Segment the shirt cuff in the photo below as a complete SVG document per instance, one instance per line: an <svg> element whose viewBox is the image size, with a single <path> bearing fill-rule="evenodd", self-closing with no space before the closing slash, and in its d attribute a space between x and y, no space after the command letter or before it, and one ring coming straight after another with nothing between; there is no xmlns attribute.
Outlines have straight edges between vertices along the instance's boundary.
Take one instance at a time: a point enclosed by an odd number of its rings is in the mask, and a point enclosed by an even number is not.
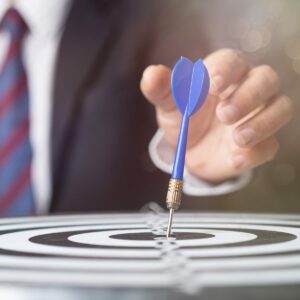
<svg viewBox="0 0 300 300"><path fill-rule="evenodd" d="M187 169L184 169L184 179L183 192L188 195L195 196L212 196L225 194L233 192L238 190L246 186L250 181L252 177L252 172L248 171L239 176L239 177L232 180L229 180L217 185L211 184L189 173ZM155 166L161 170L167 173L171 174L172 170L175 153L174 149L163 139L163 131L159 128L150 142L149 147L149 151L150 157Z"/></svg>

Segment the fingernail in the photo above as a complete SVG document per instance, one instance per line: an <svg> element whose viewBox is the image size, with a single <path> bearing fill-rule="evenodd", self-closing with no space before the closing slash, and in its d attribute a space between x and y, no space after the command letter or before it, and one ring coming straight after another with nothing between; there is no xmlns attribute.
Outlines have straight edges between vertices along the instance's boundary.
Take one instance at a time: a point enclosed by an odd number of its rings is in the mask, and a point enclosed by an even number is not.
<svg viewBox="0 0 300 300"><path fill-rule="evenodd" d="M238 113L237 107L231 104L226 104L228 105L219 105L217 109L217 115L221 122L227 123L231 123L235 121L237 119Z"/></svg>
<svg viewBox="0 0 300 300"><path fill-rule="evenodd" d="M251 128L246 128L241 130L236 134L236 136L235 137L238 143L238 144L242 145L246 145L248 144L254 139L255 135L255 131Z"/></svg>
<svg viewBox="0 0 300 300"><path fill-rule="evenodd" d="M245 160L243 155L235 155L237 156L233 156L230 161L234 168L241 168L244 164Z"/></svg>
<svg viewBox="0 0 300 300"><path fill-rule="evenodd" d="M223 86L224 82L224 78L220 75L217 75L213 76L211 80L211 84L210 93L213 94L218 94L221 89Z"/></svg>

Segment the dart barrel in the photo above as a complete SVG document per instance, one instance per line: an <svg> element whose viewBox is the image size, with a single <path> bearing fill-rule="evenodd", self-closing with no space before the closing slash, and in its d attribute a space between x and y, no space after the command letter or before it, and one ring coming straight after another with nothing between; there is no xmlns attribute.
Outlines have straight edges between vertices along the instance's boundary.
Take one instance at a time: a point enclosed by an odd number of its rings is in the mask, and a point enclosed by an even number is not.
<svg viewBox="0 0 300 300"><path fill-rule="evenodd" d="M183 188L183 180L175 179L170 179L168 189L166 200L166 204L168 209L172 209L177 210L179 207L181 203L182 192Z"/></svg>

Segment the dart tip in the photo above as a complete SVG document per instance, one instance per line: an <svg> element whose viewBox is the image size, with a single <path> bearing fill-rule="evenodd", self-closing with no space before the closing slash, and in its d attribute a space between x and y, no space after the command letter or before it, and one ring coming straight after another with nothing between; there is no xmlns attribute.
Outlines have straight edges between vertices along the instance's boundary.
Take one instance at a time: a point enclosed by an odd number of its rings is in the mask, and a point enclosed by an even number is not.
<svg viewBox="0 0 300 300"><path fill-rule="evenodd" d="M168 225L167 232L167 237L168 239L171 235L172 228L172 224L174 209L170 208L169 213Z"/></svg>

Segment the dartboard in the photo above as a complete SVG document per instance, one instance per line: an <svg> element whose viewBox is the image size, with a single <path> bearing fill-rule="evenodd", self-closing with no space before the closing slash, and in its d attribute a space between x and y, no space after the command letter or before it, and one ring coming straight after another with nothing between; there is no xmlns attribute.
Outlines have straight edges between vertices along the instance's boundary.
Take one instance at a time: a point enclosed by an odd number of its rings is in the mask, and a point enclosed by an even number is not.
<svg viewBox="0 0 300 300"><path fill-rule="evenodd" d="M174 218L173 233L170 239L165 238L167 217L165 213L133 213L131 214L103 214L4 219L0 221L0 296L2 286L45 286L49 287L94 289L121 289L133 292L134 290L175 291L183 295L195 295L199 298L205 289L258 288L267 287L273 291L277 287L292 287L300 286L300 217L292 215L176 213Z"/></svg>

